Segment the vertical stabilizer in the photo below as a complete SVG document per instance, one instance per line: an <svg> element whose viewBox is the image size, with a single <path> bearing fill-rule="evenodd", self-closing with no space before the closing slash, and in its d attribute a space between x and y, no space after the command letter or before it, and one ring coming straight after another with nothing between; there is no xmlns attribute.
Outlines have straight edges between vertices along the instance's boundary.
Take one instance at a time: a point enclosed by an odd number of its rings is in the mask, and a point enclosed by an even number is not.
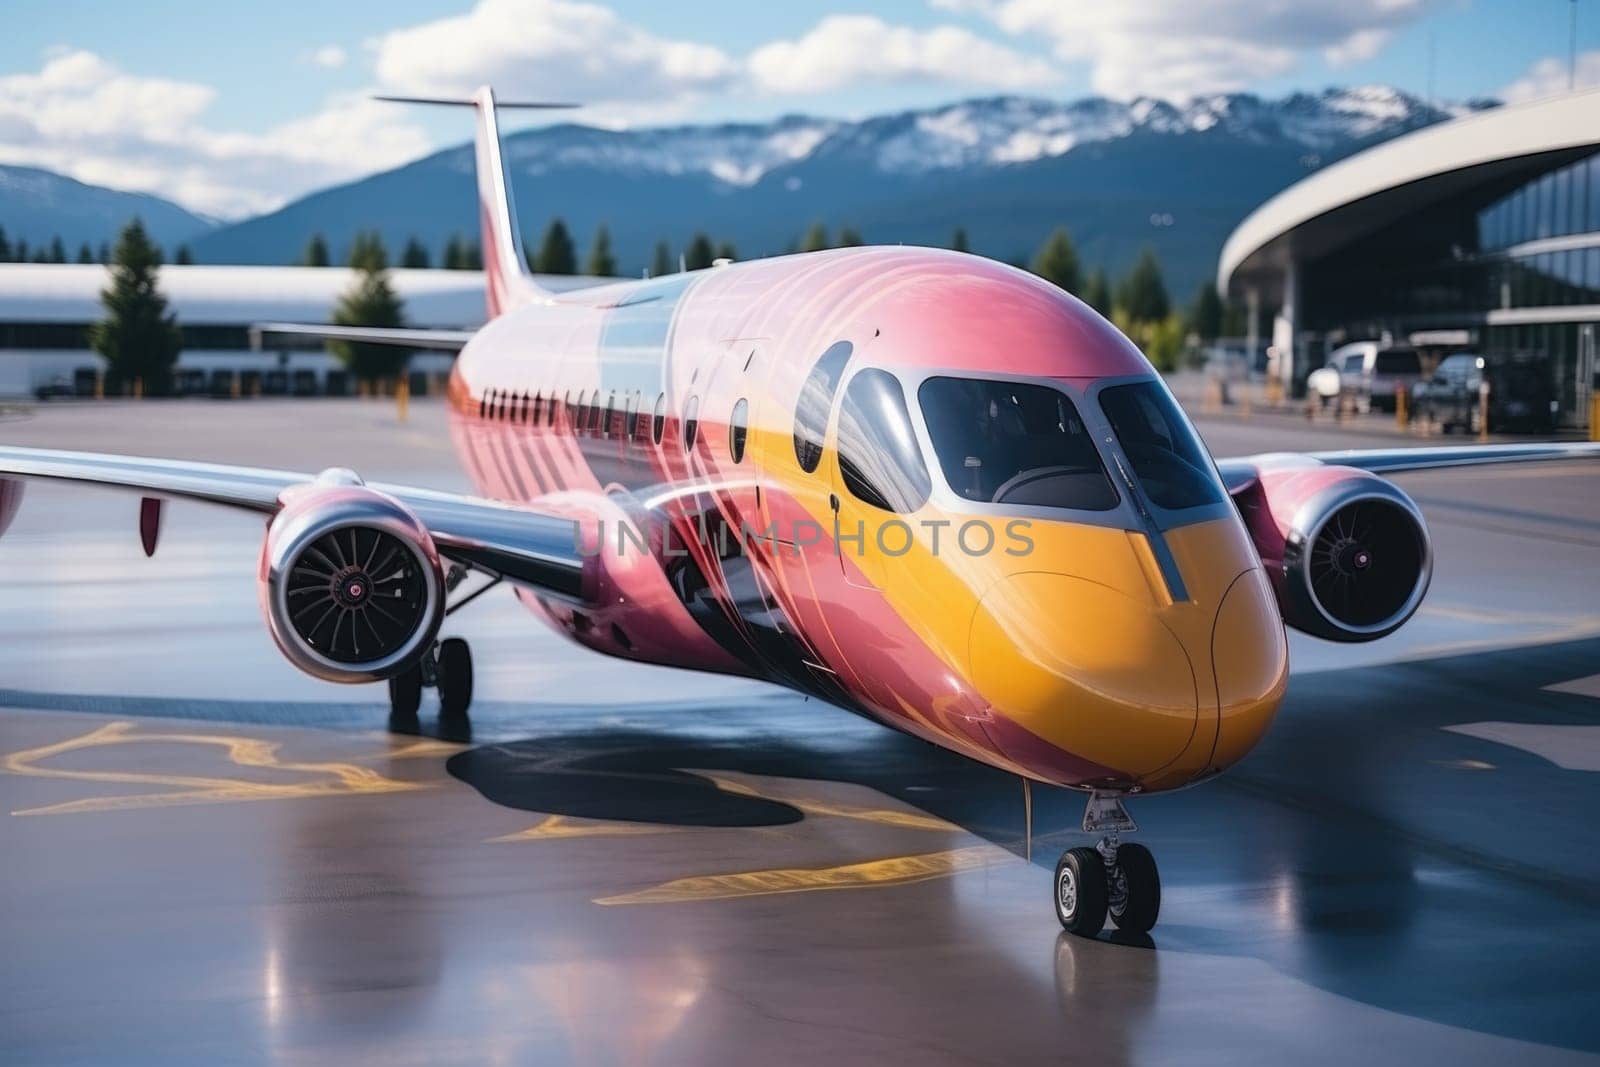
<svg viewBox="0 0 1600 1067"><path fill-rule="evenodd" d="M526 262L508 175L505 169L496 113L502 108L535 109L571 108L573 104L533 102L497 102L490 86L482 86L469 98L379 96L379 99L409 103L474 107L476 115L476 168L483 267L485 274L488 317L493 318L518 305L548 297L549 292L535 282Z"/></svg>

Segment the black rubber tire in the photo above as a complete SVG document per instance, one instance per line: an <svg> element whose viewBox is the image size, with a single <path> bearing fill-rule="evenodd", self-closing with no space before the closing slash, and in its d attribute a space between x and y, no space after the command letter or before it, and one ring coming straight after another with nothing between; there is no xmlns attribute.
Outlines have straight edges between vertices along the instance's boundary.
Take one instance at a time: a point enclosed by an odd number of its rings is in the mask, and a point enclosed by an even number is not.
<svg viewBox="0 0 1600 1067"><path fill-rule="evenodd" d="M446 719L464 719L470 706L473 692L473 669L470 649L465 639L449 638L441 642L438 650L437 684L440 700L440 717Z"/></svg>
<svg viewBox="0 0 1600 1067"><path fill-rule="evenodd" d="M420 667L414 663L400 673L387 680L392 720L416 719L421 703L423 686Z"/></svg>
<svg viewBox="0 0 1600 1067"><path fill-rule="evenodd" d="M1121 880L1124 890L1120 907L1111 907L1108 912L1120 931L1131 933L1145 933L1153 928L1159 916L1161 896L1160 880L1156 862L1148 849L1138 844L1122 844L1117 849L1116 869L1112 878Z"/></svg>
<svg viewBox="0 0 1600 1067"><path fill-rule="evenodd" d="M1097 936L1104 927L1107 911L1107 881L1104 863L1095 848L1079 847L1064 852L1056 866L1053 883L1055 910L1062 927L1070 933L1089 938Z"/></svg>

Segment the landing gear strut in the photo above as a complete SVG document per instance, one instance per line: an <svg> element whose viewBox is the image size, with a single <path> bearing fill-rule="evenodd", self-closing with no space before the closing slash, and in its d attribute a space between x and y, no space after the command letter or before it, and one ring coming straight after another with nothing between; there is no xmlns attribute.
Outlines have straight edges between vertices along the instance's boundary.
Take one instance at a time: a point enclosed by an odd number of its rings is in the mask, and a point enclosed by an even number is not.
<svg viewBox="0 0 1600 1067"><path fill-rule="evenodd" d="M464 639L452 637L434 643L422 657L388 682L391 709L389 724L392 732L414 734L419 730L418 714L423 688L436 688L439 695L439 726L442 737L463 739L470 736L469 708L473 693L473 664L469 645ZM497 576L445 609L447 616L465 606L501 581ZM453 592L467 576L467 568L454 563L446 576L446 593Z"/></svg>
<svg viewBox="0 0 1600 1067"><path fill-rule="evenodd" d="M436 688L439 695L439 724L442 733L454 735L470 732L469 708L473 690L473 668L470 647L463 638L448 638L434 644L419 660L389 680L388 687L391 706L389 724L392 732L414 734L419 730L419 713L423 688Z"/></svg>
<svg viewBox="0 0 1600 1067"><path fill-rule="evenodd" d="M1056 867L1054 882L1055 909L1059 920L1066 931L1089 938L1099 934L1109 916L1123 933L1146 933L1155 925L1160 909L1160 880L1151 851L1140 845L1121 843L1120 835L1138 830L1117 795L1092 793L1088 800L1082 824L1084 832L1102 834L1095 847L1077 847L1063 853Z"/></svg>

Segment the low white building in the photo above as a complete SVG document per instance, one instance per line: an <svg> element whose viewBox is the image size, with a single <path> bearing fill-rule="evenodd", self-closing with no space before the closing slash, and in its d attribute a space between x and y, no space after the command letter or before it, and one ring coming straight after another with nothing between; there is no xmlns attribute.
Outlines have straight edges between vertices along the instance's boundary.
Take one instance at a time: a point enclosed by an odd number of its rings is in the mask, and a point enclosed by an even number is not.
<svg viewBox="0 0 1600 1067"><path fill-rule="evenodd" d="M347 268L191 265L161 267L159 285L185 337L178 367L192 382L200 372L208 383L215 371L258 374L281 383L307 382L306 371L314 376L320 392L338 363L321 348L250 351L248 326L261 322L330 323L336 303L353 282L355 272ZM104 361L88 347L88 328L105 316L99 295L109 284L109 269L101 265L0 264L0 396L30 395L45 387L72 388L85 372L104 371ZM391 284L403 301L407 325L421 328L472 329L485 319L484 283L481 271L391 270ZM453 355L445 353L416 353L411 369L428 373L447 372ZM540 281L554 290L592 284L598 279L577 277L545 278Z"/></svg>

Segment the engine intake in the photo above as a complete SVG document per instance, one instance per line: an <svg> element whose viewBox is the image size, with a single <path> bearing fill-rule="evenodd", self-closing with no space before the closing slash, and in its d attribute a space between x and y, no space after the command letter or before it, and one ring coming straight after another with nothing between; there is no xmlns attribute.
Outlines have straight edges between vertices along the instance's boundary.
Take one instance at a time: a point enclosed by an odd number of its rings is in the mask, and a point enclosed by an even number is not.
<svg viewBox="0 0 1600 1067"><path fill-rule="evenodd" d="M1431 545L1422 515L1410 497L1393 484L1364 472L1350 471L1351 476L1322 487L1296 508L1285 532L1282 568L1285 621L1293 627L1326 639L1348 642L1370 641L1391 633L1407 621L1420 605L1431 579Z"/></svg>
<svg viewBox="0 0 1600 1067"><path fill-rule="evenodd" d="M443 617L444 581L440 560L429 532L411 512L394 498L369 488L349 471L328 471L310 485L293 491L268 528L261 565L262 608L271 634L283 654L302 671L329 681L351 683L378 681L398 673L430 647Z"/></svg>

